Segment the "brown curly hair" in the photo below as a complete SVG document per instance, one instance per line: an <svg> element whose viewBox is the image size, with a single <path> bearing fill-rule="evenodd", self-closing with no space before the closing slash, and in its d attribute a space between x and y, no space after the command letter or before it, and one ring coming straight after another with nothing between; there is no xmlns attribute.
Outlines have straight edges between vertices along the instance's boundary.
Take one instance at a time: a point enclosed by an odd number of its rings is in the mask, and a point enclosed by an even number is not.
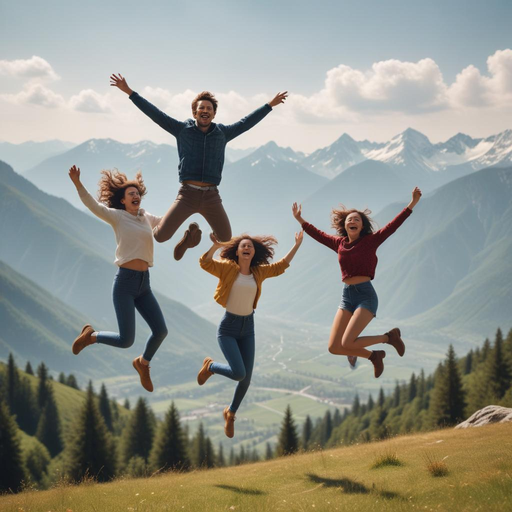
<svg viewBox="0 0 512 512"><path fill-rule="evenodd" d="M218 101L215 97L214 94L208 91L203 91L196 96L192 102L191 107L192 107L192 111L194 114L197 112L197 108L199 101L203 100L211 102L215 113L217 112Z"/></svg>
<svg viewBox="0 0 512 512"><path fill-rule="evenodd" d="M250 266L253 267L265 264L269 264L274 255L274 249L272 246L278 243L275 237L267 235L261 236L250 236L246 234L239 235L241 236L233 238L223 246L220 256L225 259L229 259L238 263L238 257L236 253L242 240L249 240L254 244L255 253L251 261Z"/></svg>
<svg viewBox="0 0 512 512"><path fill-rule="evenodd" d="M333 208L331 214L331 225L336 231L338 235L344 237L348 236L345 227L345 221L349 214L354 213L358 213L362 220L363 226L359 236L363 236L374 232L373 221L369 216L371 214L371 210L367 209L360 211L356 209L346 209L344 205L341 204L339 209Z"/></svg>
<svg viewBox="0 0 512 512"><path fill-rule="evenodd" d="M125 195L125 190L129 187L134 187L138 189L141 199L147 192L140 170L136 175L134 180L128 180L125 174L118 171L102 170L101 173L103 175L99 182L98 200L109 207L117 209L125 209L125 206L121 202Z"/></svg>

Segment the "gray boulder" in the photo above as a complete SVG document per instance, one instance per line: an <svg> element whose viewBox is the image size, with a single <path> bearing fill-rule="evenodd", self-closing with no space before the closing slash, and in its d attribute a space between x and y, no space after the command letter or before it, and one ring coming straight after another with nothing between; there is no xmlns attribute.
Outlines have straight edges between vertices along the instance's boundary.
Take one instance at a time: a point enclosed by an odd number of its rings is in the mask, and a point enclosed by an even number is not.
<svg viewBox="0 0 512 512"><path fill-rule="evenodd" d="M465 421L457 425L455 428L459 428L478 427L494 423L512 422L512 408L508 408L492 405L490 405L476 412Z"/></svg>

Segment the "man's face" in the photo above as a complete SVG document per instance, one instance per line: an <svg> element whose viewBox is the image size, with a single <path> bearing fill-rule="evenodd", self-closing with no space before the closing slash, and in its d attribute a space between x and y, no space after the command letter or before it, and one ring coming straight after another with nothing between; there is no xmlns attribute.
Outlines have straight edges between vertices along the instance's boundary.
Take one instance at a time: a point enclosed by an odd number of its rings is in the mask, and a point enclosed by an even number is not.
<svg viewBox="0 0 512 512"><path fill-rule="evenodd" d="M198 127L205 128L209 127L215 116L214 108L212 102L205 100L199 100L197 107L197 111L193 113L194 118Z"/></svg>

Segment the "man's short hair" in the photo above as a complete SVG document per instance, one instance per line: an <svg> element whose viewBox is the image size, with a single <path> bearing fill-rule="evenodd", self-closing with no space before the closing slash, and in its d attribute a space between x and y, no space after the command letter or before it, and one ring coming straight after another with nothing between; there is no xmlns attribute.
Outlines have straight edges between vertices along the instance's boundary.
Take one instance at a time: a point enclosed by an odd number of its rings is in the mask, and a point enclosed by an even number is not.
<svg viewBox="0 0 512 512"><path fill-rule="evenodd" d="M215 114L217 110L218 101L212 93L208 91L203 91L196 96L192 102L192 111L194 114L197 110L197 108L199 101L203 100L210 101L213 106Z"/></svg>

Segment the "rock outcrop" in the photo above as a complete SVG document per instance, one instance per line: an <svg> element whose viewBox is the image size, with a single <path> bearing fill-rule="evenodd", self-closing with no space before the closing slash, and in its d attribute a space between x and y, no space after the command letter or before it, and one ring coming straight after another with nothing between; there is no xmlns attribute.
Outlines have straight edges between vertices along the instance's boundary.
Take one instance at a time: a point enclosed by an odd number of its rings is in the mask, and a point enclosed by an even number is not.
<svg viewBox="0 0 512 512"><path fill-rule="evenodd" d="M494 423L512 422L512 408L508 408L492 405L490 405L476 412L465 421L457 425L455 428L459 428L478 427Z"/></svg>

